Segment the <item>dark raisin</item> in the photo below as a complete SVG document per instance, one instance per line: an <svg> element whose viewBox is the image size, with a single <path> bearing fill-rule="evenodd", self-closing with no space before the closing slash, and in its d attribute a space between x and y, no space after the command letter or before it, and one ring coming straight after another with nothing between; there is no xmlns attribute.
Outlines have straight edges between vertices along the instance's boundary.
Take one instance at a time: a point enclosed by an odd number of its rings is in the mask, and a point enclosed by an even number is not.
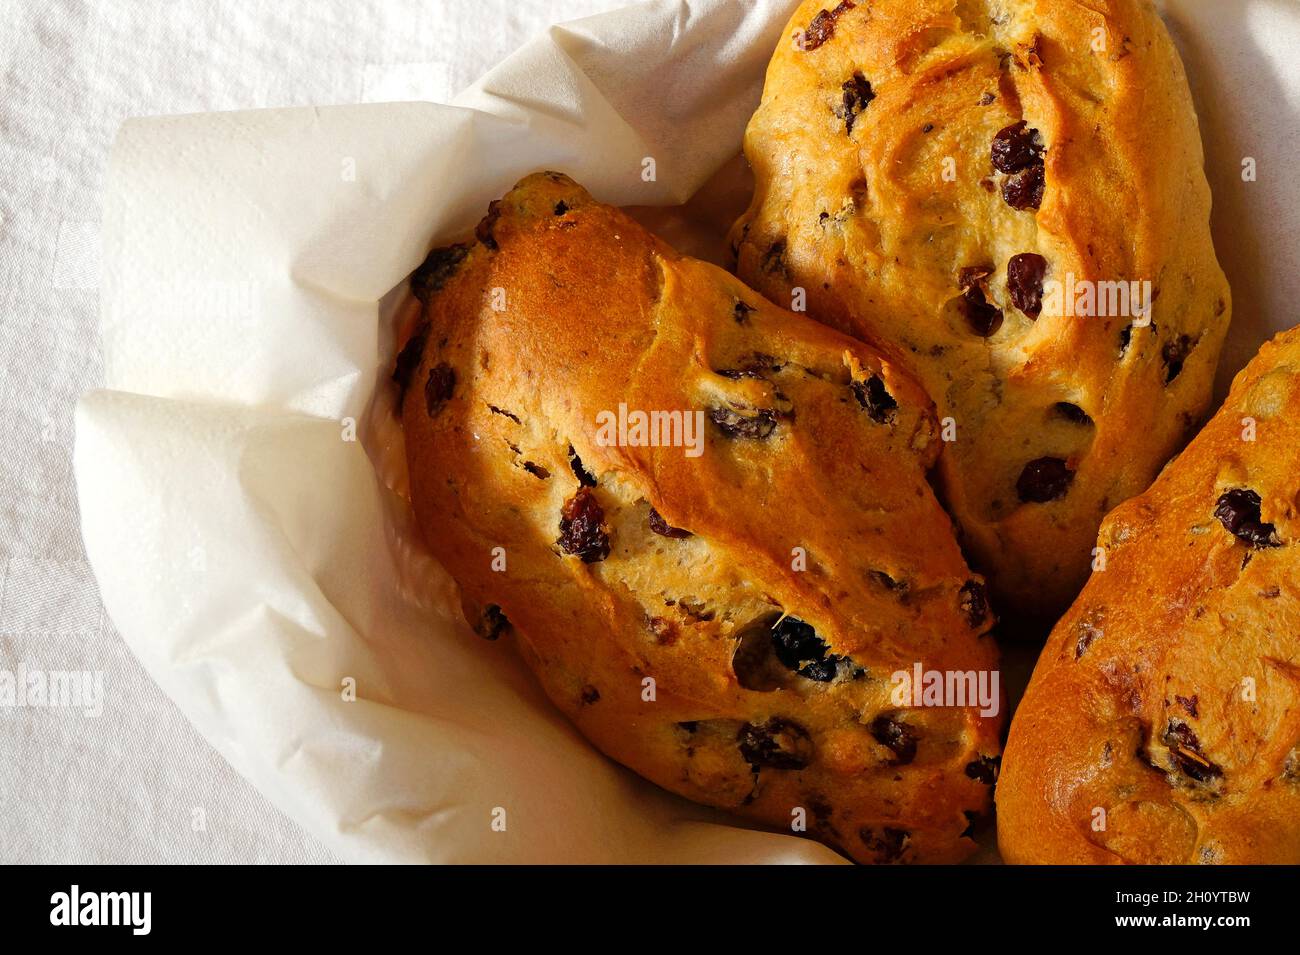
<svg viewBox="0 0 1300 955"><path fill-rule="evenodd" d="M578 557L585 563L601 562L609 556L610 544L607 531L604 525L604 513L590 488L582 487L563 505L560 523L560 535L556 542L566 553Z"/></svg>
<svg viewBox="0 0 1300 955"><path fill-rule="evenodd" d="M969 625L973 628L977 628L984 623L988 616L989 608L986 587L980 582L972 580L964 583L959 592L959 606Z"/></svg>
<svg viewBox="0 0 1300 955"><path fill-rule="evenodd" d="M490 604L484 610L479 620L474 627L476 633L481 637L488 640L496 640L511 624L498 605Z"/></svg>
<svg viewBox="0 0 1300 955"><path fill-rule="evenodd" d="M681 539L688 538L693 535L689 531L669 525L656 509L651 507L649 513L649 527L655 533L666 538Z"/></svg>
<svg viewBox="0 0 1300 955"><path fill-rule="evenodd" d="M567 203L562 200L555 204L554 209L554 214L556 217L566 215L570 208Z"/></svg>
<svg viewBox="0 0 1300 955"><path fill-rule="evenodd" d="M676 724L679 727L689 734L693 734L697 732L699 727L699 721L681 721Z"/></svg>
<svg viewBox="0 0 1300 955"><path fill-rule="evenodd" d="M892 591L905 593L908 589L906 582L900 582L887 573L877 570L872 570L867 572L868 577L886 589Z"/></svg>
<svg viewBox="0 0 1300 955"><path fill-rule="evenodd" d="M1042 308L1043 283L1047 268L1047 262L1044 257L1035 253L1022 253L1010 258L1007 268L1007 287L1013 305L1030 318L1036 320Z"/></svg>
<svg viewBox="0 0 1300 955"><path fill-rule="evenodd" d="M893 863L901 860L910 841L910 831L886 826L878 830L863 826L859 831L859 837L878 863Z"/></svg>
<svg viewBox="0 0 1300 955"><path fill-rule="evenodd" d="M799 49L805 52L815 50L833 37L836 22L843 13L854 8L855 4L852 0L843 0L834 9L830 10L823 9L814 16L807 29L796 38Z"/></svg>
<svg viewBox="0 0 1300 955"><path fill-rule="evenodd" d="M769 274L786 274L786 267L784 259L786 248L786 239L780 239L773 242L765 254L762 267L763 271Z"/></svg>
<svg viewBox="0 0 1300 955"><path fill-rule="evenodd" d="M972 330L981 337L988 338L997 332L1003 323L1003 314L1001 310L987 302L984 291L978 284L972 284L965 289L962 298L962 310Z"/></svg>
<svg viewBox="0 0 1300 955"><path fill-rule="evenodd" d="M870 82L865 79L862 73L856 71L850 79L842 84L842 110L839 115L845 120L846 134L851 134L857 117L864 111L876 95L872 89Z"/></svg>
<svg viewBox="0 0 1300 955"><path fill-rule="evenodd" d="M595 476L585 469L583 463L571 444L568 448L568 457L571 469L582 487L594 487L598 484Z"/></svg>
<svg viewBox="0 0 1300 955"><path fill-rule="evenodd" d="M1071 423L1082 425L1093 425L1093 419L1081 408L1077 405L1069 402L1058 402L1053 407L1053 412Z"/></svg>
<svg viewBox="0 0 1300 955"><path fill-rule="evenodd" d="M1198 738L1192 728L1182 721L1170 720L1164 734L1163 740L1177 769L1197 782L1206 783L1212 782L1222 777L1222 770L1203 755Z"/></svg>
<svg viewBox="0 0 1300 955"><path fill-rule="evenodd" d="M1001 756L987 756L981 755L978 759L968 764L965 768L965 774L970 778L986 785L995 785L1000 772Z"/></svg>
<svg viewBox="0 0 1300 955"><path fill-rule="evenodd" d="M550 476L550 472L545 468L531 461L523 461L523 467L528 473L542 480L547 480Z"/></svg>
<svg viewBox="0 0 1300 955"><path fill-rule="evenodd" d="M599 701L601 697L599 690L595 687L591 685L585 685L581 691L581 702L586 705L590 705Z"/></svg>
<svg viewBox="0 0 1300 955"><path fill-rule="evenodd" d="M760 409L749 415L743 415L736 411L728 408L712 408L709 412L710 419L728 438L734 438L758 440L768 438L776 428L776 413L769 409Z"/></svg>
<svg viewBox="0 0 1300 955"><path fill-rule="evenodd" d="M1269 548L1281 546L1281 541L1273 524L1261 522L1262 501L1258 493L1250 489L1238 488L1225 492L1218 500L1214 515L1228 531L1254 548Z"/></svg>
<svg viewBox="0 0 1300 955"><path fill-rule="evenodd" d="M1190 698L1179 695L1175 695L1175 701L1193 718L1197 718L1199 715L1198 709L1199 705L1199 698L1197 694L1193 694Z"/></svg>
<svg viewBox="0 0 1300 955"><path fill-rule="evenodd" d="M776 658L787 668L808 679L820 682L829 682L835 678L839 663L845 658L829 653L829 647L816 633L813 627L798 618L785 616L772 628L771 637Z"/></svg>
<svg viewBox="0 0 1300 955"><path fill-rule="evenodd" d="M733 311L733 316L737 324L746 324L750 313L755 312L757 309L738 299L736 299Z"/></svg>
<svg viewBox="0 0 1300 955"><path fill-rule="evenodd" d="M786 769L800 769L806 767L812 759L813 747L811 737L803 727L792 720L780 717L773 717L761 724L744 723L736 736L742 757L756 770L763 768Z"/></svg>
<svg viewBox="0 0 1300 955"><path fill-rule="evenodd" d="M455 273L469 252L470 246L466 244L459 244L432 250L411 277L411 288L414 295L422 302L427 303L432 296L440 290Z"/></svg>
<svg viewBox="0 0 1300 955"><path fill-rule="evenodd" d="M1005 202L1015 210L1039 209L1045 192L1045 171L1042 164L1029 167L1009 177L1003 184L1002 193Z"/></svg>
<svg viewBox="0 0 1300 955"><path fill-rule="evenodd" d="M743 361L738 367L718 370L715 373L722 377L734 380L745 378L764 379L773 373L780 371L783 366L781 362L772 356L760 353L755 353Z"/></svg>
<svg viewBox="0 0 1300 955"><path fill-rule="evenodd" d="M1038 130L1029 128L1026 121L1022 120L1000 130L994 137L991 148L991 161L994 168L1000 172L1011 174L1042 163L1043 147Z"/></svg>
<svg viewBox="0 0 1300 955"><path fill-rule="evenodd" d="M493 230L500 214L501 206L501 200L493 200L489 205L488 213L477 225L475 229L475 237L488 248L494 251L498 249L498 244L495 239Z"/></svg>
<svg viewBox="0 0 1300 955"><path fill-rule="evenodd" d="M1166 371L1166 384L1172 383L1182 371L1186 358L1190 353L1195 343L1191 337L1185 334L1165 343L1162 349L1162 358Z"/></svg>
<svg viewBox="0 0 1300 955"><path fill-rule="evenodd" d="M456 375L454 369L446 363L440 363L430 369L424 390L427 413L431 417L435 415L448 400L452 397L456 382Z"/></svg>
<svg viewBox="0 0 1300 955"><path fill-rule="evenodd" d="M1053 457L1042 457L1026 464L1017 482L1017 490L1020 500L1027 503L1045 503L1057 499L1067 492L1074 478L1074 473L1062 459Z"/></svg>
<svg viewBox="0 0 1300 955"><path fill-rule="evenodd" d="M675 643L678 637L677 628L673 622L661 617L655 616L649 618L648 623L649 629L654 635L657 643L661 645L671 645Z"/></svg>
<svg viewBox="0 0 1300 955"><path fill-rule="evenodd" d="M887 390L883 381L878 375L873 374L864 381L854 381L850 386L859 403L873 421L883 424L892 420L898 407L897 401Z"/></svg>
<svg viewBox="0 0 1300 955"><path fill-rule="evenodd" d="M404 397L410 381L421 361L430 333L430 325L426 322L409 338L400 351L396 359L392 379L398 386L399 405Z"/></svg>
<svg viewBox="0 0 1300 955"><path fill-rule="evenodd" d="M876 741L890 750L895 754L895 758L890 762L894 765L908 765L915 759L919 737L914 730L906 724L888 715L880 715L875 718L870 726L870 732Z"/></svg>
<svg viewBox="0 0 1300 955"><path fill-rule="evenodd" d="M1131 343L1133 327L1135 327L1131 324L1126 326L1121 330L1120 337L1120 346L1119 353L1121 357L1126 353Z"/></svg>

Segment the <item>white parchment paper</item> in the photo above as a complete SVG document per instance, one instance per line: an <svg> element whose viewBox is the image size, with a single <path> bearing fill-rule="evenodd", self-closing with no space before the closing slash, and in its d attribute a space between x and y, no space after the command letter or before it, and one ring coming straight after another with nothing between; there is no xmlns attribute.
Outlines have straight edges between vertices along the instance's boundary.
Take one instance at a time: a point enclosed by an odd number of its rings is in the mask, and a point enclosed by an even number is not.
<svg viewBox="0 0 1300 955"><path fill-rule="evenodd" d="M120 132L106 186L101 304L106 387L78 405L75 464L86 548L107 608L131 649L215 748L274 802L346 858L357 861L522 862L832 862L840 858L814 842L741 828L733 819L666 794L600 756L551 708L505 640L486 644L461 623L447 575L412 550L400 501L386 486L380 381L392 356L393 293L431 245L460 237L520 176L543 167L567 172L606 202L637 207L677 207L709 185L685 210L637 213L694 254L705 254L725 223L741 172L733 159L792 0L660 0L551 29L447 105L413 103L211 114L131 121ZM1300 44L1300 9L1286 0L1169 2L1167 17L1187 58L1206 136L1219 251L1234 287L1236 324L1225 360L1224 381L1269 334L1294 322L1297 204L1288 180L1296 153L1300 84L1289 57ZM1243 158L1256 159L1259 181L1242 182ZM644 158L655 159L655 181L641 178Z"/></svg>

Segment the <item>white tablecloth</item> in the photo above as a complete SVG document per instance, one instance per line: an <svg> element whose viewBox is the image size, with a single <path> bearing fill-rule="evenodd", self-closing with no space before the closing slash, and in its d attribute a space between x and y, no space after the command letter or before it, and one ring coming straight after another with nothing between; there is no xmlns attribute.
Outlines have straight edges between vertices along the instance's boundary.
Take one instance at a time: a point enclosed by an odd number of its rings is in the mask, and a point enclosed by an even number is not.
<svg viewBox="0 0 1300 955"><path fill-rule="evenodd" d="M103 711L95 717L73 708L0 706L0 862L330 862L333 854L283 816L216 754L145 674L104 615L81 543L71 466L72 408L78 395L102 383L97 325L100 192L109 146L120 122L129 116L267 107L406 100L445 101L547 25L624 5L622 0L346 0L267 4L248 0L87 0L64 3L0 0L0 378L0 670L102 672Z"/></svg>

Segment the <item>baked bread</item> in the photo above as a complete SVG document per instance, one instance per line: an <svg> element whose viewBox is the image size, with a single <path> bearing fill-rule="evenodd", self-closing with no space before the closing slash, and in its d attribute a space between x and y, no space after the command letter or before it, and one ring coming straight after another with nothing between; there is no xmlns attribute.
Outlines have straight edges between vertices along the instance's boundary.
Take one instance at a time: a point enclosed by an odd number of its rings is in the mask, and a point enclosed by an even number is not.
<svg viewBox="0 0 1300 955"><path fill-rule="evenodd" d="M997 660L982 582L967 570L948 518L925 481L939 444L930 403L920 388L874 351L834 331L771 305L720 268L680 256L620 211L599 204L565 176L533 174L492 206L473 243L434 251L412 280L426 321L403 349L397 365L414 510L427 543L461 587L467 617L484 637L510 631L551 699L601 751L669 790L787 831L805 819L808 833L860 861L953 862L971 852L970 820L988 808L999 758L1000 706L922 707L892 697L896 671L996 672ZM635 413L684 412L681 434L635 430ZM622 408L629 430L624 440L602 427Z"/></svg>
<svg viewBox="0 0 1300 955"><path fill-rule="evenodd" d="M745 152L757 180L752 205L732 230L739 277L777 303L790 305L794 288L805 290L810 315L882 347L918 377L952 427L940 463L940 488L974 565L988 574L995 606L1020 616L1056 616L1084 584L1097 525L1111 507L1141 491L1194 430L1206 408L1230 309L1229 291L1213 250L1208 226L1210 202L1198 129L1181 63L1164 27L1147 0L881 0L833 3L801 3L769 66L762 102L746 133ZM1111 284L1150 281L1151 314L1140 315L1144 292Z"/></svg>
<svg viewBox="0 0 1300 955"><path fill-rule="evenodd" d="M1236 379L1226 405L1144 494L1121 505L1102 524L1099 541L1107 560L1054 630L1013 720L997 795L999 842L1005 860L1016 863L1300 863L1300 508L1300 329L1275 338Z"/></svg>

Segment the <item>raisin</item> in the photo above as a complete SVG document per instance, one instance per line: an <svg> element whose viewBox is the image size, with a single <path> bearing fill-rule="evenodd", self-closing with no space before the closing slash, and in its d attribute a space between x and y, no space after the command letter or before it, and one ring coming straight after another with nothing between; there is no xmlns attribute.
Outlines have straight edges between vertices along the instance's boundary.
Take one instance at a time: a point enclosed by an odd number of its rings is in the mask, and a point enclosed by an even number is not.
<svg viewBox="0 0 1300 955"><path fill-rule="evenodd" d="M761 409L747 416L728 408L712 408L709 412L710 419L728 438L759 440L768 438L776 428L776 413L769 409Z"/></svg>
<svg viewBox="0 0 1300 955"><path fill-rule="evenodd" d="M741 755L756 771L761 768L788 769L803 769L812 760L813 748L811 737L805 729L795 721L780 717L773 717L761 724L744 723L738 732L737 739Z"/></svg>
<svg viewBox="0 0 1300 955"><path fill-rule="evenodd" d="M581 702L586 705L591 705L599 701L601 697L599 690L595 687L591 685L585 685L581 691Z"/></svg>
<svg viewBox="0 0 1300 955"><path fill-rule="evenodd" d="M693 536L689 531L669 525L659 512L651 506L649 514L649 525L651 530L658 535L675 539L683 539Z"/></svg>
<svg viewBox="0 0 1300 955"><path fill-rule="evenodd" d="M679 727L689 734L693 734L697 732L699 727L699 721L681 721L676 724Z"/></svg>
<svg viewBox="0 0 1300 955"><path fill-rule="evenodd" d="M603 561L610 554L610 544L607 531L604 525L604 513L590 488L582 487L563 505L560 523L560 535L556 542L567 554L579 557L585 564Z"/></svg>
<svg viewBox="0 0 1300 955"><path fill-rule="evenodd" d="M1214 515L1228 531L1254 548L1269 548L1282 546L1274 525L1261 520L1262 501L1259 494L1250 489L1236 488L1225 492L1218 500Z"/></svg>
<svg viewBox="0 0 1300 955"><path fill-rule="evenodd" d="M1012 175L1003 183L1002 194L1005 202L1012 208L1018 210L1039 209L1045 192L1045 171L1042 164L1029 167Z"/></svg>
<svg viewBox="0 0 1300 955"><path fill-rule="evenodd" d="M523 468L530 474L542 480L547 480L550 476L550 472L542 466L530 461L523 461Z"/></svg>
<svg viewBox="0 0 1300 955"><path fill-rule="evenodd" d="M968 764L965 768L965 774L970 778L986 785L995 785L1000 772L1001 756L987 756L981 755L978 759Z"/></svg>
<svg viewBox="0 0 1300 955"><path fill-rule="evenodd" d="M816 49L832 38L837 20L842 14L855 7L855 3L850 0L844 0L831 10L823 9L814 16L807 29L801 34L796 34L796 42L799 49L805 52L811 51Z"/></svg>
<svg viewBox="0 0 1300 955"><path fill-rule="evenodd" d="M875 718L870 726L870 732L876 741L890 750L895 754L895 758L891 761L892 765L908 765L914 760L917 752L918 737L915 731L906 724L888 715L880 715Z"/></svg>
<svg viewBox="0 0 1300 955"><path fill-rule="evenodd" d="M411 288L414 295L422 302L427 303L436 292L440 291L447 281L454 275L469 252L470 246L466 244L459 244L432 250L411 277Z"/></svg>
<svg viewBox="0 0 1300 955"><path fill-rule="evenodd" d="M475 227L475 238L488 248L494 251L499 248L498 244L495 239L493 231L500 214L501 206L501 200L494 200L490 202L487 215Z"/></svg>
<svg viewBox="0 0 1300 955"><path fill-rule="evenodd" d="M1206 783L1212 782L1222 777L1222 770L1202 754L1199 739L1189 725L1177 720L1171 720L1167 725L1162 741L1169 749L1171 757L1177 769L1197 782Z"/></svg>
<svg viewBox="0 0 1300 955"><path fill-rule="evenodd" d="M1199 715L1198 709L1199 705L1199 697L1196 693L1190 697L1186 697L1179 695L1175 695L1175 701L1193 718L1197 718Z"/></svg>
<svg viewBox="0 0 1300 955"><path fill-rule="evenodd" d="M1062 459L1053 457L1042 457L1026 464L1017 482L1017 492L1021 501L1028 503L1047 503L1060 497L1067 492L1074 478L1074 473Z"/></svg>
<svg viewBox="0 0 1300 955"><path fill-rule="evenodd" d="M779 273L785 276L786 272L786 266L784 258L786 250L786 239L780 239L773 242L765 254L762 267L763 271L769 274Z"/></svg>
<svg viewBox="0 0 1300 955"><path fill-rule="evenodd" d="M882 379L877 375L873 374L864 381L854 381L850 386L859 403L873 421L883 424L887 423L893 418L898 405L896 399L889 394Z"/></svg>
<svg viewBox="0 0 1300 955"><path fill-rule="evenodd" d="M813 627L798 618L785 616L772 628L771 637L777 659L787 668L808 679L818 682L829 682L835 678L839 663L845 658L829 653L829 647L816 633Z"/></svg>
<svg viewBox="0 0 1300 955"><path fill-rule="evenodd" d="M736 323L742 325L747 323L749 314L756 311L757 309L736 298L733 312L733 316Z"/></svg>
<svg viewBox="0 0 1300 955"><path fill-rule="evenodd" d="M569 212L570 208L567 203L562 200L555 204L554 209L554 215L558 217L563 216Z"/></svg>
<svg viewBox="0 0 1300 955"><path fill-rule="evenodd" d="M446 363L440 363L430 369L425 386L425 402L428 415L432 418L452 396L456 382L456 375L454 369Z"/></svg>
<svg viewBox="0 0 1300 955"><path fill-rule="evenodd" d="M845 122L846 134L851 134L857 117L862 113L876 96L870 84L860 72L855 72L851 79L842 84L842 108L840 114Z"/></svg>
<svg viewBox="0 0 1300 955"><path fill-rule="evenodd" d="M582 487L594 487L598 484L595 476L585 469L583 463L572 446L568 446L568 457L571 469Z"/></svg>
<svg viewBox="0 0 1300 955"><path fill-rule="evenodd" d="M910 841L910 832L899 828L887 827L877 830L867 827L859 829L859 837L878 863L893 863L901 860Z"/></svg>
<svg viewBox="0 0 1300 955"><path fill-rule="evenodd" d="M1122 329L1120 335L1120 344L1119 353L1121 357L1126 353L1131 343L1133 327L1135 327L1131 324Z"/></svg>
<svg viewBox="0 0 1300 955"><path fill-rule="evenodd" d="M1042 163L1043 146L1037 129L1029 129L1026 121L1022 120L1000 130L994 137L991 148L991 163L997 171L1008 174L1012 174Z"/></svg>
<svg viewBox="0 0 1300 955"><path fill-rule="evenodd" d="M781 362L772 356L759 353L755 353L736 368L722 369L714 372L720 376L733 380L745 378L764 379L771 373L779 372L783 366Z"/></svg>
<svg viewBox="0 0 1300 955"><path fill-rule="evenodd" d="M1036 320L1042 310L1043 281L1047 270L1047 262L1044 257L1035 253L1022 253L1010 258L1007 268L1007 285L1012 304L1030 318Z"/></svg>
<svg viewBox="0 0 1300 955"><path fill-rule="evenodd" d="M397 384L399 406L403 399L411 378L420 364L430 333L430 325L426 322L409 338L400 351L396 359L392 379Z"/></svg>
<svg viewBox="0 0 1300 955"><path fill-rule="evenodd" d="M989 608L986 587L980 582L973 580L964 583L959 592L959 606L969 625L973 628L979 627L988 617Z"/></svg>
<svg viewBox="0 0 1300 955"><path fill-rule="evenodd" d="M984 277L988 276L988 270L981 267L970 267L962 269L959 278L959 283L963 290L961 309L974 333L986 338L992 336L1003 324L1003 314L1001 310L987 302L982 285Z"/></svg>
<svg viewBox="0 0 1300 955"><path fill-rule="evenodd" d="M1059 416L1072 423L1082 425L1093 425L1093 419L1081 408L1077 405L1069 402L1058 402L1053 407L1053 411Z"/></svg>
<svg viewBox="0 0 1300 955"><path fill-rule="evenodd" d="M1165 343L1162 349L1162 359L1166 369L1166 384L1172 383L1179 375L1183 369L1185 361L1195 344L1191 337L1185 334Z"/></svg>
<svg viewBox="0 0 1300 955"><path fill-rule="evenodd" d="M489 604L484 610L474 629L479 636L487 640L495 640L510 626L510 622L498 605Z"/></svg>

